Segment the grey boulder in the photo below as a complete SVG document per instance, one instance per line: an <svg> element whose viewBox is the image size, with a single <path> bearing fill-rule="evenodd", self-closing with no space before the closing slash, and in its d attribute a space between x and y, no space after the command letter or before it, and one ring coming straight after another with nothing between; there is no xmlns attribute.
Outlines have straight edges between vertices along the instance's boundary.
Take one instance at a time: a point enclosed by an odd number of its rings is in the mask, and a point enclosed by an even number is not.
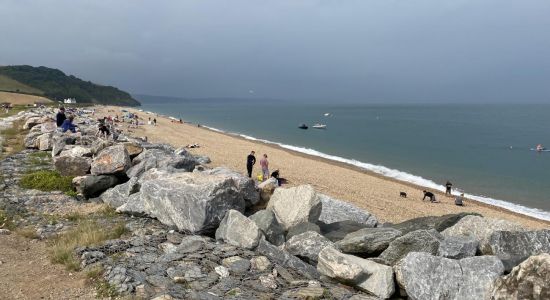
<svg viewBox="0 0 550 300"><path fill-rule="evenodd" d="M320 252L322 249L328 246L333 246L333 243L329 240L322 236L318 233L313 231L309 231L304 233L294 236L288 240L285 244L285 249L291 254L301 258L305 260L310 263L316 263Z"/></svg>
<svg viewBox="0 0 550 300"><path fill-rule="evenodd" d="M145 172L153 168L171 170L179 169L189 172L194 170L195 166L199 164L192 156L180 156L162 149L146 149L132 160L133 165L127 172L128 177L139 177Z"/></svg>
<svg viewBox="0 0 550 300"><path fill-rule="evenodd" d="M439 247L438 255L446 258L455 259L460 259L475 256L478 248L479 242L475 238L471 237L461 236L455 237L447 237L442 240Z"/></svg>
<svg viewBox="0 0 550 300"><path fill-rule="evenodd" d="M119 182L118 178L116 176L108 175L89 175L82 179L79 184L79 189L82 194L86 199L91 198L98 197L101 193L114 186Z"/></svg>
<svg viewBox="0 0 550 300"><path fill-rule="evenodd" d="M243 215L241 212L234 210L229 210L221 222L215 234L217 240L221 240L229 244L239 247L249 249L253 249L257 247L259 241L262 236L262 234L256 223Z"/></svg>
<svg viewBox="0 0 550 300"><path fill-rule="evenodd" d="M392 241L401 236L401 232L392 228L364 228L346 235L343 239L336 243L337 248L341 251L345 253L368 254L373 254L380 253L386 249Z"/></svg>
<svg viewBox="0 0 550 300"><path fill-rule="evenodd" d="M317 222L321 213L322 204L317 194L311 185L303 185L301 186L286 189L282 188L277 188L271 197L268 204L267 208L273 211L284 229L287 230L293 226L305 222L309 222L313 223Z"/></svg>
<svg viewBox="0 0 550 300"><path fill-rule="evenodd" d="M92 163L91 170L91 174L95 175L124 174L131 166L131 162L130 158L126 149L123 145L115 145L106 148L101 151L94 159Z"/></svg>
<svg viewBox="0 0 550 300"><path fill-rule="evenodd" d="M250 219L255 222L265 236L266 240L273 244L277 246L282 245L285 241L285 237L283 229L277 220L273 212L269 210L261 210L250 216Z"/></svg>
<svg viewBox="0 0 550 300"><path fill-rule="evenodd" d="M74 157L67 156L63 157L56 157L54 160L54 166L57 171L62 175L67 176L82 176L88 174L90 169L92 160L90 158L80 157Z"/></svg>
<svg viewBox="0 0 550 300"><path fill-rule="evenodd" d="M245 200L248 207L256 204L260 201L260 197L259 192L256 188L254 180L250 178L232 170L222 167L218 167L216 168L204 171L204 173L212 175L218 175L228 177L233 179L236 183L237 187Z"/></svg>
<svg viewBox="0 0 550 300"><path fill-rule="evenodd" d="M405 221L400 223L394 224L389 224L390 227L400 230L404 234L418 230L428 230L433 229L439 232L441 232L450 227L453 226L463 218L472 215L471 213L461 213L457 214L449 214L441 216L429 216L416 218Z"/></svg>
<svg viewBox="0 0 550 300"><path fill-rule="evenodd" d="M318 221L328 224L336 222L345 221L353 221L359 223L365 224L369 227L375 227L378 222L375 216L366 211L344 201L335 199L323 194L319 194L319 197L322 203L322 210Z"/></svg>
<svg viewBox="0 0 550 300"><path fill-rule="evenodd" d="M291 239L293 236L301 234L310 231L320 233L320 227L316 224L308 222L303 222L289 228L286 237L287 240Z"/></svg>
<svg viewBox="0 0 550 300"><path fill-rule="evenodd" d="M286 268L292 269L302 275L310 279L319 279L319 274L315 268L309 264L306 263L286 251L281 249L278 247L273 245L262 238L260 240L256 249L256 252L262 255L267 257L272 263L278 264Z"/></svg>
<svg viewBox="0 0 550 300"><path fill-rule="evenodd" d="M418 230L409 233L397 238L390 243L387 249L382 252L378 258L381 261L389 265L394 265L401 259L411 252L425 252L433 255L437 254L440 244L444 237L435 230Z"/></svg>
<svg viewBox="0 0 550 300"><path fill-rule="evenodd" d="M353 221L341 221L328 224L321 222L317 222L320 228L322 235L326 237L331 241L336 242L343 239L347 235L353 232L366 228L372 228L367 225L362 223L358 223Z"/></svg>
<svg viewBox="0 0 550 300"><path fill-rule="evenodd" d="M117 208L121 206L127 202L129 198L129 196L140 191L141 186L137 178L133 177L128 181L122 184L117 185L107 190L101 194L101 198L104 203L106 203L115 208Z"/></svg>

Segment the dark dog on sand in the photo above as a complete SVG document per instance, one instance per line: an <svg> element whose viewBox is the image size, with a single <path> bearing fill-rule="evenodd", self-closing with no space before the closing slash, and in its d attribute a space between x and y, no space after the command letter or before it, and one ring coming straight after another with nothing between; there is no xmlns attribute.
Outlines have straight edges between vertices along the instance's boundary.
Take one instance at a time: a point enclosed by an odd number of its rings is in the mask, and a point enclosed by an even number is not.
<svg viewBox="0 0 550 300"><path fill-rule="evenodd" d="M407 193L405 192L400 192L400 197L407 198Z"/></svg>

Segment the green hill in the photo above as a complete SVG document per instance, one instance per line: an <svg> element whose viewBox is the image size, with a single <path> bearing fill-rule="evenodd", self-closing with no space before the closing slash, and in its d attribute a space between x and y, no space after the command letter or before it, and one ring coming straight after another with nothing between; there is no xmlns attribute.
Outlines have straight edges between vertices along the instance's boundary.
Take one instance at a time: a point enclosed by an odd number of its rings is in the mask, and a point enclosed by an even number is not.
<svg viewBox="0 0 550 300"><path fill-rule="evenodd" d="M132 106L138 106L141 104L128 93L111 86L104 86L93 83L89 81L84 81L72 75L67 75L58 69L54 69L41 66L39 67L21 65L19 66L0 66L0 91L4 91L17 92L44 96L53 100L61 100L67 98L76 98L78 103L91 103L117 105Z"/></svg>

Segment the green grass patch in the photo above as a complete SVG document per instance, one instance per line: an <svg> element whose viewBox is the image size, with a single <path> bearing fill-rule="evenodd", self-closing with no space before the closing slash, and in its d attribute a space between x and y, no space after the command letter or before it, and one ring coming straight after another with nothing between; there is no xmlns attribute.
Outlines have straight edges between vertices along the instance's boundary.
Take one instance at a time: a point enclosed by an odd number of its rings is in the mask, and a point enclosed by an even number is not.
<svg viewBox="0 0 550 300"><path fill-rule="evenodd" d="M75 271L80 269L79 259L75 257L73 252L76 247L81 246L88 246L97 245L106 240L118 238L127 232L123 223L118 224L104 228L95 221L86 219L77 224L74 228L62 235L57 237L51 242L49 251L52 262L65 265L67 269Z"/></svg>
<svg viewBox="0 0 550 300"><path fill-rule="evenodd" d="M58 173L60 172L49 170L42 170L34 172L24 175L21 179L19 185L24 188L29 189L35 189L43 191L55 191L53 190L61 191L67 193L74 192L72 183L73 176L63 176Z"/></svg>
<svg viewBox="0 0 550 300"><path fill-rule="evenodd" d="M46 152L40 151L39 152L35 152L28 155L27 160L28 164L34 167L46 166L51 164L51 156L50 152Z"/></svg>

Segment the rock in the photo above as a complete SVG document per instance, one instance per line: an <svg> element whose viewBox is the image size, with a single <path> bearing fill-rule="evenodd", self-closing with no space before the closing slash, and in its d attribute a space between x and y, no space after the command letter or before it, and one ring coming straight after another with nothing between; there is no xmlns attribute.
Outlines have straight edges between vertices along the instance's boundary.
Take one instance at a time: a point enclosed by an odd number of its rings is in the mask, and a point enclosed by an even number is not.
<svg viewBox="0 0 550 300"><path fill-rule="evenodd" d="M324 299L325 289L321 287L303 287L305 288L301 288L296 291L295 296L298 299L309 299L313 300Z"/></svg>
<svg viewBox="0 0 550 300"><path fill-rule="evenodd" d="M341 251L345 253L370 254L376 254L380 253L386 249L392 241L401 236L401 232L392 228L364 228L346 235L343 239L336 243L337 248Z"/></svg>
<svg viewBox="0 0 550 300"><path fill-rule="evenodd" d="M278 183L276 179L271 177L270 178L258 184L258 189L260 192L260 197L261 203L268 203L270 199L276 188L278 188Z"/></svg>
<svg viewBox="0 0 550 300"><path fill-rule="evenodd" d="M521 231L526 230L518 224L508 221L499 219L485 218L480 216L470 215L463 218L453 226L448 228L441 233L445 236L470 236L480 241L479 249L483 249L492 233L496 231Z"/></svg>
<svg viewBox="0 0 550 300"><path fill-rule="evenodd" d="M516 266L529 257L543 253L550 253L550 230L539 230L537 231L495 231L481 248L481 252L486 255L495 255L501 259L507 272L511 271Z"/></svg>
<svg viewBox="0 0 550 300"><path fill-rule="evenodd" d="M496 280L491 295L491 299L497 300L518 299L550 299L550 270L550 254L546 253L532 256L517 266L513 268L510 274L503 276Z"/></svg>
<svg viewBox="0 0 550 300"><path fill-rule="evenodd" d="M92 155L92 150L89 148L77 145L69 149L61 151L58 156L62 156L81 157L91 157Z"/></svg>
<svg viewBox="0 0 550 300"><path fill-rule="evenodd" d="M11 233L11 231L7 229L0 229L0 235L10 235ZM1 223L0 225L2 225Z"/></svg>
<svg viewBox="0 0 550 300"><path fill-rule="evenodd" d="M222 265L229 269L230 272L239 275L247 273L250 268L251 265L249 260L244 259L238 256L231 256L233 257L229 257L222 260Z"/></svg>
<svg viewBox="0 0 550 300"><path fill-rule="evenodd" d="M37 132L30 132L25 136L24 140L24 144L26 148L37 149L39 146L38 137L42 135L43 134L39 131Z"/></svg>
<svg viewBox="0 0 550 300"><path fill-rule="evenodd" d="M57 127L56 123L54 122L45 122L40 125L40 129L42 133L51 133L56 131Z"/></svg>
<svg viewBox="0 0 550 300"><path fill-rule="evenodd" d="M271 267L271 263L267 257L263 256L256 256L258 257L253 257L250 261L252 270L255 270L259 272L262 272L266 271Z"/></svg>
<svg viewBox="0 0 550 300"><path fill-rule="evenodd" d="M90 148L92 152L94 155L98 154L104 149L108 147L113 145L113 141L109 140L101 139L95 139L92 143Z"/></svg>
<svg viewBox="0 0 550 300"><path fill-rule="evenodd" d="M87 174L90 169L92 160L90 158L78 157L72 157L66 156L64 157L56 157L54 160L54 166L57 171L64 176L82 176Z"/></svg>
<svg viewBox="0 0 550 300"><path fill-rule="evenodd" d="M352 285L361 290L375 295L381 298L386 299L390 297L394 293L395 289L393 278L393 271L391 267L379 264L375 262L360 258L352 255L344 254L332 247L326 247L319 253L317 269L322 274L345 284Z"/></svg>
<svg viewBox="0 0 550 300"><path fill-rule="evenodd" d="M253 221L254 221L269 242L277 246L282 245L285 241L284 231L283 229L277 220L273 212L269 210L261 210L249 217Z"/></svg>
<svg viewBox="0 0 550 300"><path fill-rule="evenodd" d="M97 197L102 193L108 189L116 185L119 181L117 177L110 175L101 175L97 176L93 175L89 175L82 179L79 183L79 189L83 196L87 199Z"/></svg>
<svg viewBox="0 0 550 300"><path fill-rule="evenodd" d="M180 243L177 248L177 252L185 254L190 253L194 253L202 249L203 249L207 242L204 237L200 236L192 235L194 236L186 236L182 238Z"/></svg>
<svg viewBox="0 0 550 300"><path fill-rule="evenodd" d="M259 277L259 280L262 286L269 289L275 289L278 287L274 276L271 274L267 274L269 275L263 275Z"/></svg>
<svg viewBox="0 0 550 300"><path fill-rule="evenodd" d="M282 266L287 268L292 269L302 275L310 279L319 279L319 274L316 269L312 266L304 262L298 258L290 254L286 251L282 250L266 241L265 239L260 239L256 252L267 257L271 261L275 264L278 264Z"/></svg>
<svg viewBox="0 0 550 300"><path fill-rule="evenodd" d="M26 130L30 129L35 126L40 124L40 117L31 117L27 119L26 120L24 126L23 124L23 129Z"/></svg>
<svg viewBox="0 0 550 300"><path fill-rule="evenodd" d="M401 223L395 224L389 224L389 226L400 231L404 234L414 231L419 230L428 230L433 229L439 232L441 232L450 227L453 226L463 218L467 216L474 215L471 213L461 213L457 214L451 214L440 216L433 216L421 217L408 220Z"/></svg>
<svg viewBox="0 0 550 300"><path fill-rule="evenodd" d="M282 188L277 188L271 197L269 202L267 208L272 210L275 214L279 222L285 230L287 230L294 226L304 222L309 222L313 223L317 222L321 212L322 204L317 194L310 185L303 185L301 186L286 189Z"/></svg>
<svg viewBox="0 0 550 300"><path fill-rule="evenodd" d="M174 154L181 156L190 156L191 154L186 148L180 147L182 148L179 148L175 150L174 149Z"/></svg>
<svg viewBox="0 0 550 300"><path fill-rule="evenodd" d="M253 249L257 246L259 241L262 236L261 232L255 222L242 215L239 211L233 210L229 210L216 231L216 239L225 241L225 242L238 247L249 249Z"/></svg>
<svg viewBox="0 0 550 300"><path fill-rule="evenodd" d="M53 145L52 134L50 133L46 133L41 135L37 137L38 149L38 150L43 151L47 151L52 149Z"/></svg>
<svg viewBox="0 0 550 300"><path fill-rule="evenodd" d="M174 153L159 149L149 149L144 151L132 160L133 165L127 172L127 176L131 178L134 177L138 177L148 170L155 168L165 170L172 170L177 169L189 172L193 171L193 170L198 163L192 156L183 156L175 155Z"/></svg>
<svg viewBox="0 0 550 300"><path fill-rule="evenodd" d="M115 208L119 207L126 203L127 203L129 196L140 191L141 186L139 183L138 178L134 177L125 183L117 185L107 190L101 194L101 198L104 203L106 203Z"/></svg>
<svg viewBox="0 0 550 300"><path fill-rule="evenodd" d="M359 223L365 224L369 227L375 227L378 222L375 216L355 206L344 201L335 199L323 194L319 194L320 199L322 203L322 210L318 221L328 224L336 222L345 221L353 221Z"/></svg>
<svg viewBox="0 0 550 300"><path fill-rule="evenodd" d="M156 218L165 225L176 226L179 230L191 233L202 233L211 232L216 229L222 219L231 208L240 211L244 211L244 200L238 191L233 180L229 178L199 173L175 173L168 174L163 177L142 182L140 192L131 195L127 203L119 207L117 211L130 213L145 214Z"/></svg>
<svg viewBox="0 0 550 300"><path fill-rule="evenodd" d="M343 239L346 235L350 233L355 232L364 228L371 228L366 225L362 223L358 223L354 221L339 221L341 222L336 222L329 224L325 224L321 222L317 222L320 228L322 235L326 237L331 241L336 242Z"/></svg>
<svg viewBox="0 0 550 300"><path fill-rule="evenodd" d="M488 299L488 295L496 278L502 274L504 270L502 263L494 256L473 257L460 260L454 260L431 255L427 253L417 252L411 252L394 267L398 284L410 299Z"/></svg>
<svg viewBox="0 0 550 300"><path fill-rule="evenodd" d="M260 199L259 191L256 189L254 180L250 178L232 170L223 167L219 167L210 170L204 171L207 174L225 176L233 179L236 183L238 189L240 193L242 193L243 197L246 202L246 206L249 207L254 205L258 203Z"/></svg>
<svg viewBox="0 0 550 300"><path fill-rule="evenodd" d="M454 259L460 259L475 256L479 243L475 238L471 237L464 237L459 236L455 237L447 237L441 241L438 252L438 256Z"/></svg>
<svg viewBox="0 0 550 300"><path fill-rule="evenodd" d="M222 266L217 266L216 268L215 266L215 271L220 277L221 278L225 278L229 276L229 271L226 267Z"/></svg>
<svg viewBox="0 0 550 300"><path fill-rule="evenodd" d="M307 222L303 222L293 226L289 228L286 237L287 240L291 239L293 236L301 234L306 232L311 231L318 233L320 233L320 227L316 224L311 223Z"/></svg>
<svg viewBox="0 0 550 300"><path fill-rule="evenodd" d="M201 165L211 164L211 160L208 156L202 155L196 155L195 158L197 162Z"/></svg>
<svg viewBox="0 0 550 300"><path fill-rule="evenodd" d="M125 142L127 143L122 143L122 144L128 153L131 159L137 156L141 153L142 153L143 149L139 144L132 142Z"/></svg>
<svg viewBox="0 0 550 300"><path fill-rule="evenodd" d="M60 154L67 144L68 145L73 144L75 143L75 139L74 137L58 133L53 135L52 140L52 157L54 157Z"/></svg>
<svg viewBox="0 0 550 300"><path fill-rule="evenodd" d="M328 246L333 246L333 243L329 240L322 236L318 233L313 231L309 231L294 236L288 240L285 244L285 250L291 254L299 257L311 263L316 263L320 251L324 248Z"/></svg>
<svg viewBox="0 0 550 300"><path fill-rule="evenodd" d="M94 159L91 166L91 173L94 175L103 175L118 174L125 173L129 169L131 165L131 161L126 148L122 145L116 145L105 148L101 151Z"/></svg>
<svg viewBox="0 0 550 300"><path fill-rule="evenodd" d="M411 232L393 240L389 245L387 249L382 252L378 258L385 263L389 265L394 265L401 259L411 252L424 252L437 255L440 244L444 237L436 231L432 229L433 230L419 230Z"/></svg>

